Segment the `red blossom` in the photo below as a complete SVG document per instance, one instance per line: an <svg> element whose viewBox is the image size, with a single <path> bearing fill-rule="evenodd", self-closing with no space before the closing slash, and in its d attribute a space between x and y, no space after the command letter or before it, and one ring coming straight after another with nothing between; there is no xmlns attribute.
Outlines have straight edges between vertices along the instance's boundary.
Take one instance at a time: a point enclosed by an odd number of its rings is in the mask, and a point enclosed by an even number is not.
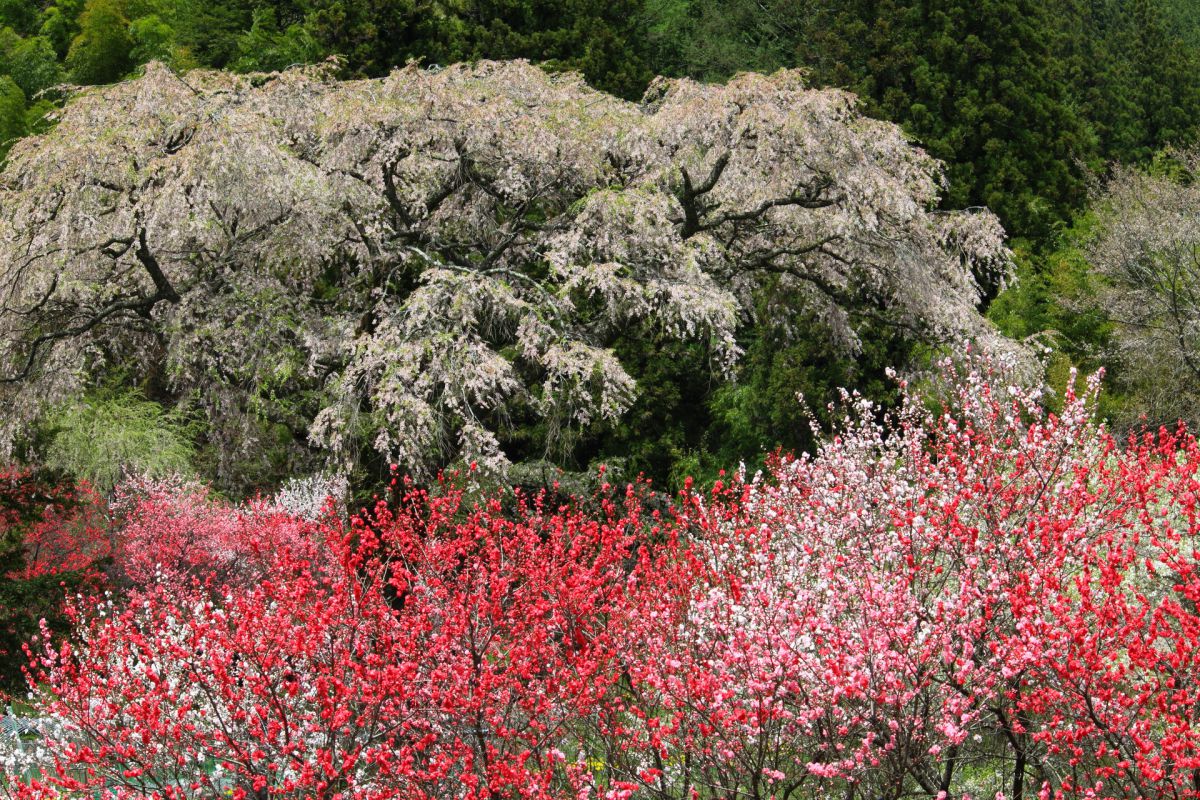
<svg viewBox="0 0 1200 800"><path fill-rule="evenodd" d="M472 503L450 483L428 491L396 484L397 499L351 521L304 522L264 508L234 509L192 492L149 493L127 516L115 553L134 582L126 593L75 603L75 635L43 639L32 653L42 712L63 727L46 740L53 758L38 784L64 793L107 790L112 797L208 798L226 790L250 798L650 798L889 797L1200 798L1200 576L1196 567L1200 512L1200 446L1183 431L1162 431L1120 444L1091 418L1097 382L1050 414L993 366L972 361L964 371L945 366L950 392L942 411L930 412L915 392L891 420L854 397L842 429L811 456L777 458L766 475L728 479L707 493L686 490L668 513L648 513L645 487L605 488L592 502L548 507L546 498L501 491Z"/></svg>

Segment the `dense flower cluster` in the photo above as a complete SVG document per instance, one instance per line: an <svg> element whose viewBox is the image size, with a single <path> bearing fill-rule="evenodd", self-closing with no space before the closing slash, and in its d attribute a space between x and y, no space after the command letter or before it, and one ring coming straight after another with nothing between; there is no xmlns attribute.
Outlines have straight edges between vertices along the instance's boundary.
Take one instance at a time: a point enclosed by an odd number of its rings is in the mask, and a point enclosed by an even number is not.
<svg viewBox="0 0 1200 800"><path fill-rule="evenodd" d="M1195 538L1200 529L1200 446L1183 432L1164 431L1121 445L1090 417L1096 381L1048 414L1036 396L1004 381L1002 369L945 366L950 391L937 413L906 387L907 402L891 419L852 396L841 431L811 456L777 459L766 475L737 477L707 493L686 492L664 513L647 487L605 488L591 501L562 506L514 492L472 502L450 483L426 491L395 484L394 500L350 521L294 519L274 506L232 510L194 491L141 491L118 534L138 546L114 549L127 588L73 601L74 635L43 637L31 648L33 692L41 714L52 723L37 779L0 785L12 797L212 798L605 798L1200 798L1200 620ZM153 554L155 570L136 570L144 547Z"/></svg>
<svg viewBox="0 0 1200 800"><path fill-rule="evenodd" d="M28 580L44 576L90 570L110 553L102 500L88 485L63 482L59 477L28 469L0 468L0 539L7 540L14 548L10 562L4 563L5 578Z"/></svg>

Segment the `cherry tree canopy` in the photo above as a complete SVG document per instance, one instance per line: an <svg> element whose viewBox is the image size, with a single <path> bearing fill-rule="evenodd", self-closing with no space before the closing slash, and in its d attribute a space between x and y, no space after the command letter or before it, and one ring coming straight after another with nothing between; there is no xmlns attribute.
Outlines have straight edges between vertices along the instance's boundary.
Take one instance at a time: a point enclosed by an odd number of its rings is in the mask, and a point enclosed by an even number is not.
<svg viewBox="0 0 1200 800"><path fill-rule="evenodd" d="M51 402L77 392L115 365L202 410L225 453L253 447L250 420L268 417L342 460L365 445L417 472L458 455L496 468L505 465L499 436L513 407L543 420L548 434L618 418L635 394L636 382L608 348L615 334L632 330L707 343L716 368L727 370L737 358L736 329L748 320L749 297L765 276L812 299L841 347L855 348L852 308L878 309L928 335L984 335L975 276L1009 270L1002 230L990 213L937 213L940 164L906 142L899 127L860 116L851 94L806 89L798 72L739 76L724 86L658 81L640 106L594 91L573 75L549 76L523 61L432 71L410 67L378 81L335 82L316 69L248 77L195 71L183 77L153 63L138 80L80 93L64 111L55 130L16 145L0 182L0 383L8 443Z"/></svg>

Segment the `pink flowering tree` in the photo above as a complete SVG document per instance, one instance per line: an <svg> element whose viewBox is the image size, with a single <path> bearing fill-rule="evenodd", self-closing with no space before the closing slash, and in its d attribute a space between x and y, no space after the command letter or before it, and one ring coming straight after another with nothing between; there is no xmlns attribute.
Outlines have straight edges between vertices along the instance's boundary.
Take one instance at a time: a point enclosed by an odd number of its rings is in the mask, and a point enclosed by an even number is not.
<svg viewBox="0 0 1200 800"><path fill-rule="evenodd" d="M1196 797L1195 651L1194 562L1196 445L1188 436L1164 434L1120 446L1091 418L1096 382L1081 395L1067 394L1061 414L1047 414L1034 395L1006 382L1003 368L976 361L963 371L944 365L949 393L943 412L930 413L913 392L895 419L881 421L868 402L852 399L845 427L812 457L780 459L769 472L704 498L687 498L681 514L692 534L681 589L645 615L629 644L629 706L616 715L623 749L611 751L631 790L664 797L695 792L703 796L984 797Z"/></svg>
<svg viewBox="0 0 1200 800"><path fill-rule="evenodd" d="M322 561L322 541L318 520L292 515L271 501L256 500L238 507L221 500L201 485L179 480L132 479L118 486L111 504L119 532L113 539L113 579L127 586L144 587L159 583L183 587L195 583L224 587L257 583L282 565Z"/></svg>

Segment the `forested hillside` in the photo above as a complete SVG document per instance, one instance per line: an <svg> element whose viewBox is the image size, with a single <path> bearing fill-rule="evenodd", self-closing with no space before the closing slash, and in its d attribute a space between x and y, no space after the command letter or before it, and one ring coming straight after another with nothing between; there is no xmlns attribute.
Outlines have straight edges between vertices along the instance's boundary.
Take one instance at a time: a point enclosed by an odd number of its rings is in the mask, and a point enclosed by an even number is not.
<svg viewBox="0 0 1200 800"><path fill-rule="evenodd" d="M898 122L934 155L948 163L949 205L982 204L996 210L1012 235L1042 240L1084 203L1083 168L1097 169L1113 159L1127 163L1147 159L1168 143L1190 142L1200 101L1194 22L1200 14L1191 4L1133 0L1046 3L1005 0L982 2L756 2L752 0L650 0L651 35L661 48L651 64L657 72L719 79L742 69L771 70L793 65L807 68L815 84L843 86L859 94L870 112Z"/></svg>
<svg viewBox="0 0 1200 800"><path fill-rule="evenodd" d="M0 146L6 151L21 136L50 130L75 86L125 81L154 60L181 74L203 67L249 74L317 63L333 78L376 77L413 61L432 70L463 60L525 57L553 71L578 70L598 90L639 101L655 74L722 82L738 72L800 68L808 85L853 91L864 115L898 123L911 141L945 164L941 209L988 208L1006 228L1021 281L1004 295L1006 269L979 271L980 301L1003 331L1020 339L1039 335L1056 350L1049 367L1059 382L1069 362L1089 368L1107 364L1114 389L1106 410L1127 423L1162 404L1145 397L1145 366L1134 366L1113 339L1117 332L1080 251L1100 196L1088 184L1116 163L1170 171L1167 148L1191 142L1200 113L1200 52L1194 7L1165 0L1041 3L1007 0L978 2L685 0L549 3L531 0L451 4L416 0L214 0L205 4L183 0L5 0L0 9ZM578 470L599 459L669 480L758 457L776 447L805 448L810 442L809 424L794 395L802 392L819 419L839 386L853 386L887 404L895 397L883 370L927 351L938 339L897 319L884 297L842 298L856 332L849 347L829 345L836 330L818 304L794 294L769 292L744 298L734 336L744 356L727 372L711 369L711 355L694 343L617 337L608 342L637 384L625 412L598 430L571 432L572 448L546 446L563 439L558 422L548 430L525 411L510 419L504 437L514 460ZM39 434L25 445L83 469L87 438L72 432L104 415L130 423L115 430L166 446L164 464L191 460L228 476L232 455L213 444L222 436L165 381L122 373L94 374L83 403L44 417ZM291 444L320 403L289 391L276 396L293 420L286 424L256 412L257 440L281 443L248 459L231 485L267 482L297 456ZM753 323L751 319L790 320L780 327Z"/></svg>

